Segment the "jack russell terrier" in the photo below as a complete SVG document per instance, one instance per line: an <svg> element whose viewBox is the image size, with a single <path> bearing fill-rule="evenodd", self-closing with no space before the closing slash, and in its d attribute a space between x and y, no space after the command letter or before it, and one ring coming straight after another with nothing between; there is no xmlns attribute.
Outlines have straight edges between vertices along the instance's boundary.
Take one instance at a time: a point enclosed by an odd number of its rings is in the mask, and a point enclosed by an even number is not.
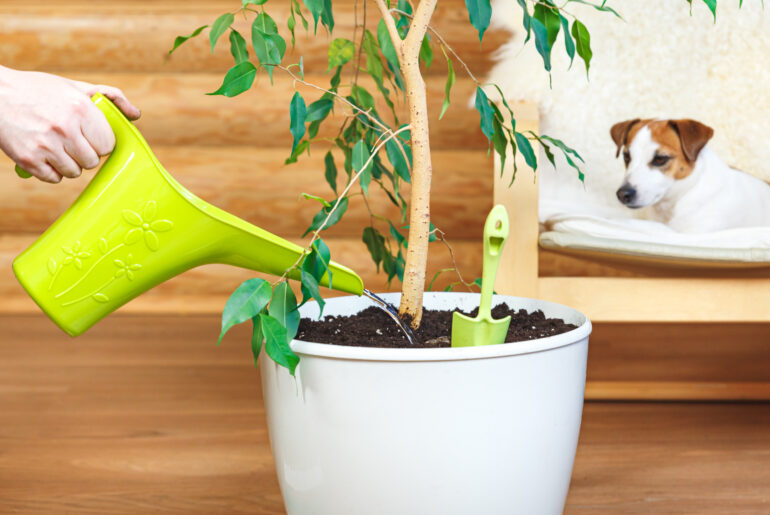
<svg viewBox="0 0 770 515"><path fill-rule="evenodd" d="M621 203L632 209L651 206L657 219L679 232L700 233L738 227L759 226L770 226L770 185L759 179L728 166L706 145L713 135L713 129L699 122L687 119L671 120L633 119L616 124L610 129L611 136L617 146L616 158L622 151L627 171L624 183L616 192Z"/></svg>

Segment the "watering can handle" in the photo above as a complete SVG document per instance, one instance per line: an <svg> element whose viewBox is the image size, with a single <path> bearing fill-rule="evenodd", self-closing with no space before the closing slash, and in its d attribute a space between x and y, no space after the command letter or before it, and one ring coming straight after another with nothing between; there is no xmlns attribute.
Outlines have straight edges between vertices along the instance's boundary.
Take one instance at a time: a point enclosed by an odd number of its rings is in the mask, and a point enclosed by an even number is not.
<svg viewBox="0 0 770 515"><path fill-rule="evenodd" d="M109 103L102 103L102 101L107 99L102 94L96 93L90 98L104 114L110 124L111 128L115 133L116 141L120 136L120 132L112 121L109 113L107 109L109 107ZM31 178L33 175L17 164L15 167L15 171L18 176L23 179Z"/></svg>

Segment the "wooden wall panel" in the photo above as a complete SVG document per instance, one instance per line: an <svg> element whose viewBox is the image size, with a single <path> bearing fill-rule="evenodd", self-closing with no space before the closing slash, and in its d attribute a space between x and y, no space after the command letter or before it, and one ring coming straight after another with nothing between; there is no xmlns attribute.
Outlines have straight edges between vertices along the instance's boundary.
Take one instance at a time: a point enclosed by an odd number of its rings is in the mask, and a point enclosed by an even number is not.
<svg viewBox="0 0 770 515"><path fill-rule="evenodd" d="M154 148L160 161L179 181L198 196L255 224L284 237L299 237L321 206L315 201L301 199L302 191L333 199L333 193L323 178L323 148L289 166L284 166L285 150L241 147L158 147ZM492 205L491 161L481 152L444 151L434 153L434 171L432 220L452 239L480 238L486 214ZM6 156L0 156L0 175L0 232L41 232L67 208L85 185L85 179L66 180L56 186L32 179L21 181L12 171L12 163ZM330 236L359 238L363 227L369 223L369 215L360 197L352 197L348 213L340 225L329 230ZM398 220L401 212L384 195L372 187L370 205L374 211ZM345 176L340 161L339 166L342 181Z"/></svg>
<svg viewBox="0 0 770 515"><path fill-rule="evenodd" d="M163 73L141 74L69 73L68 77L93 83L103 83L122 88L129 97L144 113L137 126L151 145L194 145L199 146L232 145L290 148L292 139L289 130L288 106L294 91L293 79L276 72L274 84L270 84L268 77L260 75L253 89L237 97L209 96L204 93L216 90L224 74L185 74ZM434 150L461 149L485 152L489 144L479 128L479 115L467 104L474 94L476 85L469 79L459 76L452 90L452 104L440 122L438 118L444 98L444 77L429 77L427 81L429 110L431 114L431 143ZM339 104L335 108L336 116L325 124L318 137L335 138L343 117L350 112ZM318 90L299 85L298 89L309 103L321 96ZM308 81L321 85L328 85L329 77L322 74L306 75ZM388 108L380 101L377 108L387 123L393 123ZM362 83L374 94L376 89L363 79ZM406 109L401 101L397 111L401 117Z"/></svg>
<svg viewBox="0 0 770 515"><path fill-rule="evenodd" d="M89 0L33 2L10 0L0 5L0 63L10 67L50 71L147 72L170 71L176 72L225 71L233 65L227 42L223 37L213 56L210 52L206 33L188 42L166 61L167 53L177 35L187 35L201 25L210 24L222 13L239 9L241 0L193 1L134 1L94 2ZM477 33L469 23L467 11L462 0L441 0L433 19L433 25L480 77L491 65L493 51L509 37L503 31L488 31L480 45ZM301 49L307 71L320 72L326 69L329 37L319 27L319 38L306 35L297 22L297 48ZM335 0L335 37L352 37L355 0ZM287 35L288 0L272 0L269 12ZM435 63L427 73L441 75L446 69L445 60L437 46ZM376 7L371 0L368 4L367 25L376 29ZM246 37L251 33L247 23L239 14L234 25ZM285 62L298 62L300 53L289 51ZM363 2L359 2L359 9L363 10Z"/></svg>

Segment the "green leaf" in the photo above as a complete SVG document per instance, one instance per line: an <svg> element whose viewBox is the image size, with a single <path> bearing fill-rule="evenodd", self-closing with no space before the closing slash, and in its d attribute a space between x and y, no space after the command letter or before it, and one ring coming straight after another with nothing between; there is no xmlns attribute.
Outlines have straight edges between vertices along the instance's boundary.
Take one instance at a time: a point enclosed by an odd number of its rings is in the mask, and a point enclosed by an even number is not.
<svg viewBox="0 0 770 515"><path fill-rule="evenodd" d="M716 18L717 0L703 0L704 2L708 7L712 13L713 15L714 21L716 24Z"/></svg>
<svg viewBox="0 0 770 515"><path fill-rule="evenodd" d="M373 260L377 267L377 271L379 271L380 264L386 251L384 238L376 228L372 227L366 227L363 231L362 240L366 245Z"/></svg>
<svg viewBox="0 0 770 515"><path fill-rule="evenodd" d="M296 0L290 0L294 7L294 9L295 13L299 16L305 31L308 31L309 26L307 21L302 12L299 2Z"/></svg>
<svg viewBox="0 0 770 515"><path fill-rule="evenodd" d="M545 70L550 72L551 68L550 56L551 52L551 48L548 42L548 31L544 24L539 20L535 18L531 18L531 26L535 35L535 42L536 48L543 60ZM577 21L573 25L573 36Z"/></svg>
<svg viewBox="0 0 770 515"><path fill-rule="evenodd" d="M242 0L242 8L244 8L248 5L250 4L257 5L262 5L268 1L266 0Z"/></svg>
<svg viewBox="0 0 770 515"><path fill-rule="evenodd" d="M227 72L220 87L215 91L206 95L222 95L228 97L234 97L248 90L253 83L256 75L256 68L250 61L245 61L234 66Z"/></svg>
<svg viewBox="0 0 770 515"><path fill-rule="evenodd" d="M532 31L531 23L531 19L526 2L526 0L516 0L522 9L523 13L523 24L525 31L526 29L527 36L524 43L528 42L531 36L531 29Z"/></svg>
<svg viewBox="0 0 770 515"><path fill-rule="evenodd" d="M324 199L322 197L306 193L302 193L302 197L309 200L315 200L322 204L325 207L331 207L331 203L330 203Z"/></svg>
<svg viewBox="0 0 770 515"><path fill-rule="evenodd" d="M325 304L320 292L318 279L304 269L301 272L301 288L303 296L302 304L306 304L310 299L314 299L318 303L320 312L322 314Z"/></svg>
<svg viewBox="0 0 770 515"><path fill-rule="evenodd" d="M549 7L542 3L535 4L533 15L534 19L539 20L546 28L548 36L548 47L552 48L558 36L561 27L559 14L557 9Z"/></svg>
<svg viewBox="0 0 770 515"><path fill-rule="evenodd" d="M496 116L493 121L494 131L493 142L496 153L500 156L500 166L501 170L504 168L506 159L506 151L508 142L500 122Z"/></svg>
<svg viewBox="0 0 770 515"><path fill-rule="evenodd" d="M590 45L590 34L584 24L576 19L573 23L571 32L576 42L576 49L577 53L584 61L586 68L586 72L588 75L592 55L592 51Z"/></svg>
<svg viewBox="0 0 770 515"><path fill-rule="evenodd" d="M481 118L480 125L483 134L491 141L494 134L494 127L493 123L494 117L494 111L490 105L488 98L481 87L479 85L476 90L475 105L476 109L479 113Z"/></svg>
<svg viewBox="0 0 770 515"><path fill-rule="evenodd" d="M299 92L295 92L290 103L290 131L293 137L292 152L296 149L297 145L304 135L306 130L305 121L307 110L304 100Z"/></svg>
<svg viewBox="0 0 770 515"><path fill-rule="evenodd" d="M399 246L403 246L405 248L409 247L406 238L398 230L393 224L392 222L389 222L390 226L390 235L395 239Z"/></svg>
<svg viewBox="0 0 770 515"><path fill-rule="evenodd" d="M426 71L430 68L433 60L433 51L430 42L430 38L429 34L426 34L422 42L419 54L419 59L423 61L425 64Z"/></svg>
<svg viewBox="0 0 770 515"><path fill-rule="evenodd" d="M253 278L244 282L232 293L225 306L222 316L222 326L220 335L217 343L219 344L224 336L234 325L239 324L256 316L266 307L271 297L271 287L269 282L259 278Z"/></svg>
<svg viewBox="0 0 770 515"><path fill-rule="evenodd" d="M272 74L274 65L280 64L286 50L286 42L278 33L277 25L273 19L265 13L260 13L252 22L251 36L255 54L260 64L264 66L268 73L272 82Z"/></svg>
<svg viewBox="0 0 770 515"><path fill-rule="evenodd" d="M278 284L274 289L268 312L270 316L274 317L286 329L287 335L287 344L293 339L297 332L300 320L300 315L297 305L297 300L292 290L287 281Z"/></svg>
<svg viewBox="0 0 770 515"><path fill-rule="evenodd" d="M375 101L373 96L364 88L355 84L353 87L353 94L356 101L355 103L364 110L374 109L375 105Z"/></svg>
<svg viewBox="0 0 770 515"><path fill-rule="evenodd" d="M303 2L312 15L314 20L314 31L317 31L317 27L319 18L324 10L324 0L303 0Z"/></svg>
<svg viewBox="0 0 770 515"><path fill-rule="evenodd" d="M243 37L239 32L233 29L230 33L229 37L230 45L230 50L236 64L250 60L245 39Z"/></svg>
<svg viewBox="0 0 770 515"><path fill-rule="evenodd" d="M251 348L254 359L255 367L257 366L259 354L264 340L264 335L262 331L259 316L252 317L253 328L252 326Z"/></svg>
<svg viewBox="0 0 770 515"><path fill-rule="evenodd" d="M402 178L405 182L410 183L410 174L409 167L406 161L404 154L399 146L402 144L395 139L389 139L386 143L385 147L388 158L393 167L394 170L398 176Z"/></svg>
<svg viewBox="0 0 770 515"><path fill-rule="evenodd" d="M452 62L444 50L442 45L442 50L446 58L448 68L447 77L444 90L445 90L445 95L441 111L439 117L439 121L443 117L450 104L450 93L453 86L455 82L455 73Z"/></svg>
<svg viewBox="0 0 770 515"><path fill-rule="evenodd" d="M299 358L294 353L291 349L287 341L287 330L280 322L273 317L267 314L261 313L259 316L261 328L265 338L265 350L269 357L276 363L287 368L292 376L295 374L296 367L299 362Z"/></svg>
<svg viewBox="0 0 770 515"><path fill-rule="evenodd" d="M571 155L575 157L582 162L584 162L582 157L576 151L559 140L546 135L541 135L540 139L548 141L561 150L565 159L570 166L577 171L579 180L583 182L585 177L580 167L570 156Z"/></svg>
<svg viewBox="0 0 770 515"><path fill-rule="evenodd" d="M321 20L323 25L328 29L329 33L333 32L334 25L334 21L332 9L332 4L331 0L324 0L323 4L323 8L321 14Z"/></svg>
<svg viewBox="0 0 770 515"><path fill-rule="evenodd" d="M330 275L329 280L331 282L331 271L329 267L330 259L330 252L328 246L320 237L311 246L310 253L304 259L300 268L307 272L312 276L320 283L327 273Z"/></svg>
<svg viewBox="0 0 770 515"><path fill-rule="evenodd" d="M332 99L328 98L322 98L312 103L307 107L306 122L320 121L326 118L333 107L334 103Z"/></svg>
<svg viewBox="0 0 770 515"><path fill-rule="evenodd" d="M337 193L336 176L337 178L337 170L332 153L328 151L324 158L325 170L325 178L327 182L334 192Z"/></svg>
<svg viewBox="0 0 770 515"><path fill-rule="evenodd" d="M531 145L527 138L522 134L516 131L515 136L515 140L517 144L519 150L523 155L528 166L530 166L533 170L537 170L537 162L535 154Z"/></svg>
<svg viewBox="0 0 770 515"><path fill-rule="evenodd" d="M309 149L309 140L304 140L299 143L291 154L290 157L285 160L285 164L289 164L296 163L300 155L304 152Z"/></svg>
<svg viewBox="0 0 770 515"><path fill-rule="evenodd" d="M296 42L295 31L296 24L296 20L294 10L293 2L290 1L290 15L287 21L287 27L291 34L292 43L292 47L294 47Z"/></svg>
<svg viewBox="0 0 770 515"><path fill-rule="evenodd" d="M225 13L218 17L213 24L209 34L211 52L213 53L215 47L220 36L230 27L234 20L234 15L231 13Z"/></svg>
<svg viewBox="0 0 770 515"><path fill-rule="evenodd" d="M190 35L186 36L178 36L175 38L173 46L171 50L169 50L168 55L171 55L177 48L188 40L197 36L206 28L209 26L207 25L203 25L194 30Z"/></svg>
<svg viewBox="0 0 770 515"><path fill-rule="evenodd" d="M257 29L265 34L273 35L278 33L278 27L276 22L266 13L262 12L256 16L252 24L252 28L256 27Z"/></svg>
<svg viewBox="0 0 770 515"><path fill-rule="evenodd" d="M330 44L328 52L328 71L337 66L342 66L353 58L355 50L354 44L349 40L345 38L336 38Z"/></svg>
<svg viewBox="0 0 770 515"><path fill-rule="evenodd" d="M466 7L468 11L471 24L476 28L479 34L479 40L481 41L484 33L490 24L491 14L491 6L489 0L465 0Z"/></svg>
<svg viewBox="0 0 770 515"><path fill-rule="evenodd" d="M378 24L377 31L377 37L380 49L387 62L391 65L392 69L399 70L399 63L396 51L384 21L381 19Z"/></svg>
<svg viewBox="0 0 770 515"><path fill-rule="evenodd" d="M371 172L372 164L369 160L371 154L367 145L363 140L359 140L353 148L352 155L352 165L354 170L361 173L359 177L360 184L366 195L368 195L368 186L371 179ZM367 166L367 161L369 161Z"/></svg>
<svg viewBox="0 0 770 515"><path fill-rule="evenodd" d="M327 224L323 229L327 229L339 222L339 221L346 211L348 207L348 198L346 197L341 200L339 205L336 210L332 213ZM327 217L331 211L332 207L322 209L313 217L310 227L303 233L303 237L309 233L318 230L318 229ZM337 201L331 203L333 206Z"/></svg>
<svg viewBox="0 0 770 515"><path fill-rule="evenodd" d="M572 65L574 60L575 52L575 46L574 41L572 37L569 32L568 21L565 17L559 14L559 16L563 30L564 41L565 45L565 49L567 53L570 58L570 68Z"/></svg>

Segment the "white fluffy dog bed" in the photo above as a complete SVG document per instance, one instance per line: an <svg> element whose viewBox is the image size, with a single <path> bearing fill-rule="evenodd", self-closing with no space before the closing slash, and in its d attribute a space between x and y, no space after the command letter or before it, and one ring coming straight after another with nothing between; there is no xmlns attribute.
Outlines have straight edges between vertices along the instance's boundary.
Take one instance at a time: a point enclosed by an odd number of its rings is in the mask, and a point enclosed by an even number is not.
<svg viewBox="0 0 770 515"><path fill-rule="evenodd" d="M759 2L745 2L740 11L736 3L720 2L716 25L704 3L694 1L692 17L687 2L666 0L613 0L609 4L621 13L625 21L572 2L569 7L590 29L593 54L589 81L582 62L576 60L570 71L561 35L554 46L552 88L532 41L525 46L520 7L513 0L496 0L493 6L493 25L513 31L512 40L498 54L499 61L487 79L499 85L508 99L538 102L541 132L557 137L579 151L585 160L586 184L581 184L566 163L558 160L556 170L543 157L539 160L541 220L549 232L542 234L541 245L554 248L656 256L707 262L770 262L770 228L739 229L706 235L679 234L664 225L634 218L646 218L645 210L632 211L620 205L614 194L624 178L622 161L615 158L615 147L609 135L609 128L618 121L636 117L693 118L714 127L715 135L710 146L729 164L770 182L770 146L766 142L770 129L770 95L766 94L770 78L770 67L763 66L770 51L770 12L763 10ZM487 90L491 99L498 95L494 89Z"/></svg>

